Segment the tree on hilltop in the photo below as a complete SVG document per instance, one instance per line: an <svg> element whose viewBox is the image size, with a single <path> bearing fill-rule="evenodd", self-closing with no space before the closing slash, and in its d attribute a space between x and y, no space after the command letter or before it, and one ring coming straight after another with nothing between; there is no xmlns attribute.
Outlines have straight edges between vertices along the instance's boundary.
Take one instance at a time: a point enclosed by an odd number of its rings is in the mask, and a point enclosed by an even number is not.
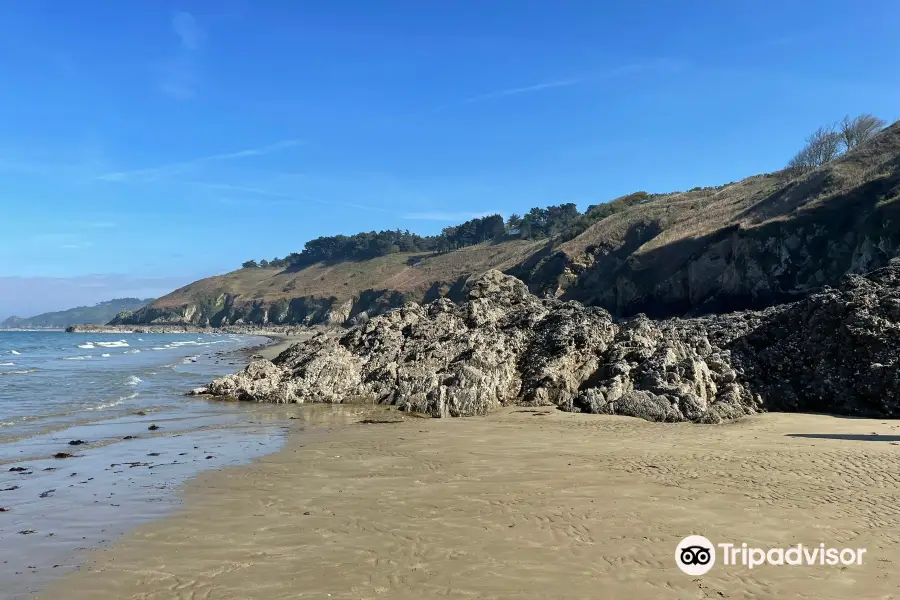
<svg viewBox="0 0 900 600"><path fill-rule="evenodd" d="M830 162L845 152L852 150L872 139L886 126L886 122L868 113L864 113L856 117L845 116L840 123L821 127L807 137L804 147L788 162L787 168L800 172L806 172Z"/></svg>
<svg viewBox="0 0 900 600"><path fill-rule="evenodd" d="M867 113L851 118L847 114L839 125L839 134L846 150L851 150L871 139L887 125L885 121Z"/></svg>
<svg viewBox="0 0 900 600"><path fill-rule="evenodd" d="M825 126L818 129L807 137L805 145L791 160L788 164L788 168L802 172L809 171L823 165L839 156L841 152L841 136L833 126Z"/></svg>

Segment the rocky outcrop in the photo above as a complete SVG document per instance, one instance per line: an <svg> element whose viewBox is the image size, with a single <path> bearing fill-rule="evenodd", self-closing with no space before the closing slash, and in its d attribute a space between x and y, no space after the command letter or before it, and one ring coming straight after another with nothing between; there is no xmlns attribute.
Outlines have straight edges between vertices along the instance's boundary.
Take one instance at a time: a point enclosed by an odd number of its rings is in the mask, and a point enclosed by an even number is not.
<svg viewBox="0 0 900 600"><path fill-rule="evenodd" d="M422 300L423 294L409 295L393 290L366 290L357 296L346 300L330 297L304 296L270 301L258 300L245 301L240 297L224 294L174 306L149 305L132 313L120 314L108 324L115 326L138 326L145 325L175 327L222 327L248 325L267 326L297 325L306 327L321 325L336 326L356 324L410 301Z"/></svg>
<svg viewBox="0 0 900 600"><path fill-rule="evenodd" d="M635 416L656 421L720 422L765 410L817 411L870 416L900 416L900 262L863 276L848 276L839 289L826 289L799 302L756 312L745 312L691 319L651 320L642 315L617 323L605 309L551 299L537 299L520 280L492 270L471 283L467 301L457 305L443 298L423 306L411 304L374 318L339 337L321 335L288 349L273 362L257 361L241 372L218 380L194 392L247 400L283 402L342 402L361 398L439 417L481 415L508 404L556 406L563 410Z"/></svg>

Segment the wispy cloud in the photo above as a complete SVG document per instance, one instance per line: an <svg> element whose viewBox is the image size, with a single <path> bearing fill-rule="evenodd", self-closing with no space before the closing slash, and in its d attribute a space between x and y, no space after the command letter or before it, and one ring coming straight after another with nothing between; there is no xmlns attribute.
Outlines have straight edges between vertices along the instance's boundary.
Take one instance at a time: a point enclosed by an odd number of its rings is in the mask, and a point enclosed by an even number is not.
<svg viewBox="0 0 900 600"><path fill-rule="evenodd" d="M178 54L161 65L159 88L165 94L177 100L189 100L196 97L200 82L200 78L197 73L199 60L198 54L207 36L190 12L178 12L171 19L171 30L178 38L180 47Z"/></svg>
<svg viewBox="0 0 900 600"><path fill-rule="evenodd" d="M674 68L677 62L665 58L638 63L628 64L580 76L564 78L527 85L496 90L475 95L437 107L431 112L438 112L449 109L508 97L541 92L590 84L619 77L649 69L660 68Z"/></svg>
<svg viewBox="0 0 900 600"><path fill-rule="evenodd" d="M442 221L451 222L461 222L494 214L499 214L499 211L467 212L449 212L432 211L428 212L416 212L406 213L401 216L405 219L418 220Z"/></svg>
<svg viewBox="0 0 900 600"><path fill-rule="evenodd" d="M205 35L198 25L193 15L187 12L177 12L172 19L172 29L180 39L182 45L186 50L193 51L197 50L203 42Z"/></svg>
<svg viewBox="0 0 900 600"><path fill-rule="evenodd" d="M500 90L477 95L463 100L459 104L470 104L503 97L537 92L550 89L577 85L584 82L585 78L574 78L535 84L527 86Z"/></svg>
<svg viewBox="0 0 900 600"><path fill-rule="evenodd" d="M95 178L101 181L135 183L147 183L157 181L166 177L186 172L202 164L240 159L266 155L281 151L300 145L300 140L290 139L263 146L238 151L205 156L159 166L134 170L114 172L103 174Z"/></svg>

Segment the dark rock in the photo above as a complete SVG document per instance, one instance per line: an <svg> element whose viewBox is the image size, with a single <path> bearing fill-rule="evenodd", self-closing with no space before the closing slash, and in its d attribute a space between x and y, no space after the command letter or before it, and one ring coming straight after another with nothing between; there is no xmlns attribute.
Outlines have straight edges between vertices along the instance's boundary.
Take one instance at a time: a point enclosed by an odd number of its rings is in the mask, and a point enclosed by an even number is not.
<svg viewBox="0 0 900 600"><path fill-rule="evenodd" d="M62 459L71 458L73 455L69 453L63 452L58 452L53 455L53 458L58 459Z"/></svg>
<svg viewBox="0 0 900 600"><path fill-rule="evenodd" d="M33 530L29 529L27 530L22 530L18 532L19 534L24 535L28 535L36 533L36 530Z"/></svg>
<svg viewBox="0 0 900 600"><path fill-rule="evenodd" d="M46 498L50 496L56 491L55 489L51 489L41 493L39 496L41 498Z"/></svg>
<svg viewBox="0 0 900 600"><path fill-rule="evenodd" d="M87 442L83 440L77 439L79 440L71 440L68 445L77 446L87 444Z"/></svg>
<svg viewBox="0 0 900 600"><path fill-rule="evenodd" d="M148 430L153 431L159 430L160 428L160 427L154 424L153 424L148 427Z"/></svg>
<svg viewBox="0 0 900 600"><path fill-rule="evenodd" d="M8 470L11 472L23 472L28 470L27 468L23 467L13 467Z"/></svg>
<svg viewBox="0 0 900 600"><path fill-rule="evenodd" d="M129 435L123 437L123 440L130 440L138 438L136 437L138 436Z"/></svg>
<svg viewBox="0 0 900 600"><path fill-rule="evenodd" d="M212 395L263 402L340 402L364 399L438 417L482 415L502 405L555 406L563 410L634 416L654 421L716 423L767 410L824 412L873 417L900 417L900 260L864 276L847 276L838 289L826 288L798 302L752 311L687 319L651 320L642 315L617 323L605 310L531 295L520 280L492 270L470 283L467 302L457 305L443 298L424 306L410 304L366 321L339 338L321 334L292 346L273 361L254 361L241 372L215 380L201 391Z"/></svg>

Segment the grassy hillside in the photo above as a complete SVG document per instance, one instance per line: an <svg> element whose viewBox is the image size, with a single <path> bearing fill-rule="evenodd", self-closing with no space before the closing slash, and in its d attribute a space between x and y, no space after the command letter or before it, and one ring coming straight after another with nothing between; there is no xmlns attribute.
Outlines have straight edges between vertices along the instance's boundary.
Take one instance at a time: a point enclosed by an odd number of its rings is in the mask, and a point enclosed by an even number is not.
<svg viewBox="0 0 900 600"><path fill-rule="evenodd" d="M92 306L83 306L61 311L45 313L29 318L25 318L13 316L0 323L0 328L20 328L24 329L41 328L64 328L74 324L104 324L117 316L120 312L137 310L150 303L154 299L122 298L102 302Z"/></svg>
<svg viewBox="0 0 900 600"><path fill-rule="evenodd" d="M211 323L216 326L237 321L294 322L341 322L362 312L373 314L408 301L430 300L453 293L470 276L491 268L509 269L545 245L544 241L515 240L496 244L485 243L442 254L420 253L396 253L364 261L345 261L332 264L319 263L299 270L254 268L242 269L220 276L199 280L159 299L146 309L118 323L175 322Z"/></svg>
<svg viewBox="0 0 900 600"><path fill-rule="evenodd" d="M525 280L534 292L601 306L620 316L642 312L658 317L763 306L799 297L824 285L835 285L846 272L861 272L882 266L900 249L900 123L896 123L869 142L823 166L806 173L785 170L723 185L667 194L635 193L591 208L574 227L551 240L519 240L481 244L445 253L396 253L369 260L320 263L295 271L279 269L245 269L195 282L164 297L120 323L170 322L218 325L237 322L346 323L365 318L408 301L421 301L459 294L467 277L495 267Z"/></svg>
<svg viewBox="0 0 900 600"><path fill-rule="evenodd" d="M823 285L834 285L846 272L861 272L884 265L900 246L900 230L897 225L900 190L900 123L895 124L864 146L802 176L786 171L752 177L730 185L652 197L595 224L578 237L562 245L559 254L522 276L560 296L604 306L618 314L645 312L659 316L761 306L797 297Z"/></svg>

